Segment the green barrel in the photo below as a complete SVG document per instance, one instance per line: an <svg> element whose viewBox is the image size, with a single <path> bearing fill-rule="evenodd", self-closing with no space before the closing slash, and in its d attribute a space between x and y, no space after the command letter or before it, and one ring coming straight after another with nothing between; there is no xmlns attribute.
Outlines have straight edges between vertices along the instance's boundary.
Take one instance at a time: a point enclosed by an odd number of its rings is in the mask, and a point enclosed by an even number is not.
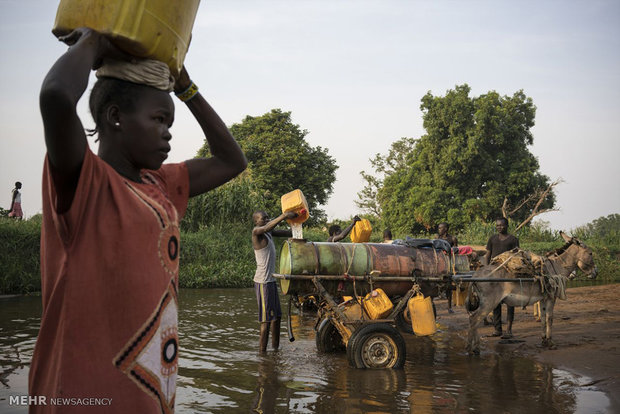
<svg viewBox="0 0 620 414"><path fill-rule="evenodd" d="M436 277L469 270L468 258L456 256L456 260L452 260L448 254L432 249L418 249L401 245L373 243L348 243L308 242L290 239L284 242L280 252L279 273L287 275L338 275L365 276L374 271L379 271L380 275L374 278L374 288L382 288L388 296L403 295L411 288L412 281L381 281L381 276L410 276L414 273L419 276ZM283 294L310 294L316 290L311 280L282 280L281 284ZM349 295L353 293L353 282L347 282L323 280L322 284L330 294L340 293ZM369 290L369 283L357 281L356 286L358 294ZM435 285L428 285L425 289L430 296Z"/></svg>

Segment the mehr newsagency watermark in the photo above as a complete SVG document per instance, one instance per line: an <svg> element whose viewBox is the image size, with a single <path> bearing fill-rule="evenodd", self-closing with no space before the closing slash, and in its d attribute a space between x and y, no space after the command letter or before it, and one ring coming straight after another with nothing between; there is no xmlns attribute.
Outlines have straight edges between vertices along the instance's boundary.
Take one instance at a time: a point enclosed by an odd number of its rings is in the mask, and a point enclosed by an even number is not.
<svg viewBox="0 0 620 414"><path fill-rule="evenodd" d="M59 397L49 398L45 396L21 395L9 395L9 405L16 406L86 406L112 406L112 398L88 397Z"/></svg>

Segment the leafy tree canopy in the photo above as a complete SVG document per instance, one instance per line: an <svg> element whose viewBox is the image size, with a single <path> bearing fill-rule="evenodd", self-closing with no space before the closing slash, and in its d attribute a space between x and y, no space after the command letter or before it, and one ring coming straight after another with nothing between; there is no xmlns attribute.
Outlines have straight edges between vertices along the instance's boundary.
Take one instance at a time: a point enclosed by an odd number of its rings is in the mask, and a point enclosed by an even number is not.
<svg viewBox="0 0 620 414"><path fill-rule="evenodd" d="M615 246L620 245L620 214L616 213L600 217L585 225L575 229L574 235L583 239L592 239L602 241Z"/></svg>
<svg viewBox="0 0 620 414"><path fill-rule="evenodd" d="M387 156L378 155L371 161L376 171L382 173L384 177L375 197L386 223L394 229L417 232L432 229L441 221L447 221L458 228L476 219L492 220L501 214L501 209L505 197L509 206L517 206L531 194L549 185L549 178L539 172L539 163L527 147L534 142L530 129L534 126L535 108L532 100L519 91L512 96L501 96L495 91L476 97L469 97L470 87L464 84L447 91L446 96L434 96L429 92L420 100L426 134L416 141L404 138L393 144ZM534 205L526 205L510 218L522 221L530 214ZM555 197L551 190L541 207L553 208Z"/></svg>
<svg viewBox="0 0 620 414"><path fill-rule="evenodd" d="M327 148L310 146L304 137L309 133L291 121L291 112L284 112L280 109L274 109L261 116L248 116L240 123L235 124L230 127L231 132L239 143L248 160L249 175L254 187L260 191L263 204L253 207L267 210L271 215L279 214L281 210L280 199L282 195L298 188L302 190L306 198L313 221L325 220L325 213L318 207L326 203L331 193L337 167L334 157L329 156ZM209 150L206 141L197 155L208 156Z"/></svg>

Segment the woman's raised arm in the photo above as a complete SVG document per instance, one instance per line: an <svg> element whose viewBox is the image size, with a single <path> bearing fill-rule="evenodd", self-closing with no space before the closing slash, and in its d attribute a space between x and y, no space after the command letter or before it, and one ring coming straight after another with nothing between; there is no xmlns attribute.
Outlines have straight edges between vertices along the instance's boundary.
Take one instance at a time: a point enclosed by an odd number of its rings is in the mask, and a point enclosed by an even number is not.
<svg viewBox="0 0 620 414"><path fill-rule="evenodd" d="M187 91L192 98L185 102L200 125L204 133L212 155L210 158L197 158L186 161L189 173L190 186L189 191L190 196L195 196L210 190L227 182L242 172L247 166L247 161L244 154L225 124L214 110L207 102L200 93L192 89L195 85L191 81L184 67L175 85L175 93L180 94Z"/></svg>

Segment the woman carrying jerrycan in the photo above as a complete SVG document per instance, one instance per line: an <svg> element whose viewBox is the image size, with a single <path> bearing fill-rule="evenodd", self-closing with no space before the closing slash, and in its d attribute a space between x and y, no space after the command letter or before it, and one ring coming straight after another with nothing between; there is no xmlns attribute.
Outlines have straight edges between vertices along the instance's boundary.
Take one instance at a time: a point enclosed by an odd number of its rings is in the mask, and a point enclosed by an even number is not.
<svg viewBox="0 0 620 414"><path fill-rule="evenodd" d="M85 413L85 405L99 405L102 412L131 413L174 412L178 361L177 304L179 256L179 222L185 211L188 199L224 184L246 168L247 162L240 148L220 118L199 92L184 68L174 82L166 65L156 61L137 61L121 53L106 37L91 29L80 28L59 39L71 47L54 64L43 82L40 99L47 151L43 175L43 217L41 257L43 316L29 376L29 395L45 396L48 404L31 406L31 412ZM213 156L174 164L163 164L170 150L175 107L169 93L172 89L189 109L203 130ZM91 152L76 107L87 86L91 69L98 69L98 80L90 94L90 107L99 141L98 154Z"/></svg>

